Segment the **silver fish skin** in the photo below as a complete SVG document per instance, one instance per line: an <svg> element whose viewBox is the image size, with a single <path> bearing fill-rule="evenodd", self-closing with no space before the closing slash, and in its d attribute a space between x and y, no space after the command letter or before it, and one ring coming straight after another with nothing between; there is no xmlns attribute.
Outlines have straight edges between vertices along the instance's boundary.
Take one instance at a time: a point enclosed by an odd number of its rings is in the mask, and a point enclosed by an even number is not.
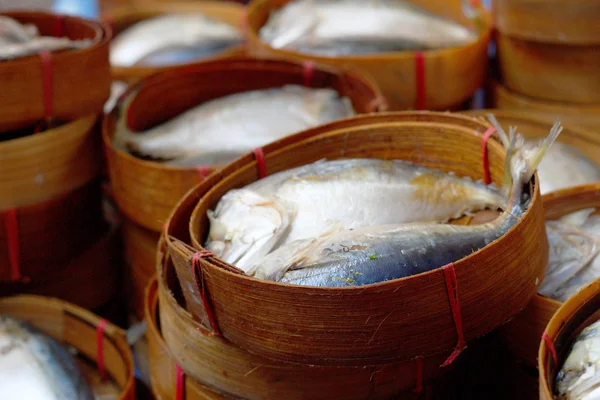
<svg viewBox="0 0 600 400"><path fill-rule="evenodd" d="M565 143L557 142L551 147L538 168L538 174L540 181L540 188L542 195L557 190L593 182L600 181L600 167L593 162L577 149Z"/></svg>
<svg viewBox="0 0 600 400"><path fill-rule="evenodd" d="M325 123L351 116L355 114L349 99L341 97L334 89L320 89L308 88L296 85L287 85L283 87L244 92L219 98L196 106L162 124L142 132L132 132L126 125L126 112L123 112L117 123L114 141L115 145L134 154L179 165L214 165L229 162L253 149L291 134ZM122 105L125 111L137 93L134 90Z"/></svg>
<svg viewBox="0 0 600 400"><path fill-rule="evenodd" d="M556 379L557 400L596 400L600 398L600 321L596 321L582 330L575 340L565 361L561 368L557 374Z"/></svg>
<svg viewBox="0 0 600 400"><path fill-rule="evenodd" d="M75 361L66 348L47 335L41 332L22 321L3 315L0 319L0 398L4 399L43 400L93 400L94 396L90 387L78 367Z"/></svg>
<svg viewBox="0 0 600 400"><path fill-rule="evenodd" d="M166 60L165 56L169 51L184 48L189 50L185 58L188 62L190 53L203 49L209 50L215 44L221 44L220 48L214 51L240 44L243 40L243 36L238 28L200 13L190 13L184 14L174 13L161 15L139 22L128 28L116 36L111 43L110 54L110 63L114 66L129 67L135 65L168 65L177 61L176 59ZM162 52L162 63L160 56Z"/></svg>
<svg viewBox="0 0 600 400"><path fill-rule="evenodd" d="M244 270L278 247L284 246L297 240L310 239L341 229L351 229L369 226L417 222L438 222L460 217L467 213L488 208L499 208L506 204L506 197L494 187L398 160L362 159L343 159L327 161L322 161L274 174L237 190L231 190L219 202L214 211L209 211L210 229L205 247L226 261Z"/></svg>
<svg viewBox="0 0 600 400"><path fill-rule="evenodd" d="M275 48L285 48L299 50L311 54L314 49L318 53L333 56L346 54L372 52L382 52L398 50L422 50L458 46L468 43L476 39L476 35L465 27L453 21L443 19L405 2L397 1L377 1L369 2L352 0L334 1L295 0L290 2L271 14L267 22L259 32L261 39ZM340 45L343 50L341 54L337 49Z"/></svg>
<svg viewBox="0 0 600 400"><path fill-rule="evenodd" d="M508 149L506 164L510 173L511 190L509 202L501 216L490 223L474 226L456 226L437 224L412 224L391 226L376 226L354 230L343 230L303 244L296 242L278 249L249 270L249 274L261 279L273 280L296 285L323 287L360 286L414 275L438 268L465 257L489 244L503 235L516 223L526 210L530 203L529 193L523 190L531 179L543 154L561 132L562 127L557 123L539 147L532 149L526 146L522 137L513 135Z"/></svg>

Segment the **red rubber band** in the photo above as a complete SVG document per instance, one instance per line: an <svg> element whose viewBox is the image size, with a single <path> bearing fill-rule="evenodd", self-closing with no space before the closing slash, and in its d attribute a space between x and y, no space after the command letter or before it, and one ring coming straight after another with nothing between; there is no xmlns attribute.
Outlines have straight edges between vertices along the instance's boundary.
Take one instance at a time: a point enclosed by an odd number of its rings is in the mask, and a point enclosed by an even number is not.
<svg viewBox="0 0 600 400"><path fill-rule="evenodd" d="M546 345L549 349L552 355L553 359L553 364L555 369L557 368L558 360L558 356L553 341L545 331L542 335L542 338Z"/></svg>
<svg viewBox="0 0 600 400"><path fill-rule="evenodd" d="M182 368L177 363L176 365L176 392L175 399L178 400L183 400L184 398L184 393L185 389L184 384L185 375Z"/></svg>
<svg viewBox="0 0 600 400"><path fill-rule="evenodd" d="M487 146L487 142L496 131L495 127L490 127L485 132L482 137L482 159L484 179L484 183L488 186L491 182L491 177L489 167L489 162Z"/></svg>
<svg viewBox="0 0 600 400"><path fill-rule="evenodd" d="M97 367L101 377L104 381L107 377L105 368L104 357L104 348L103 344L104 340L104 330L108 323L107 319L102 319L98 324L96 330L97 352Z"/></svg>
<svg viewBox="0 0 600 400"><path fill-rule="evenodd" d="M41 60L42 70L42 87L43 91L44 111L45 117L48 119L52 117L53 113L53 82L52 61L52 57L50 51L42 51L38 53Z"/></svg>
<svg viewBox="0 0 600 400"><path fill-rule="evenodd" d="M20 243L18 223L17 214L15 209L8 209L3 212L4 225L7 235L7 242L9 254L9 258L11 277L11 281L19 281L23 279L20 267Z"/></svg>
<svg viewBox="0 0 600 400"><path fill-rule="evenodd" d="M458 295L458 291L457 282L454 264L452 263L442 267L445 277L447 291L452 313L458 338L457 344L453 352L441 366L444 367L451 364L466 347L466 342L464 338L460 305Z"/></svg>
<svg viewBox="0 0 600 400"><path fill-rule="evenodd" d="M303 70L303 78L304 86L310 87L311 85L312 79L314 75L315 63L314 61L308 60L303 62L302 66Z"/></svg>
<svg viewBox="0 0 600 400"><path fill-rule="evenodd" d="M222 335L219 327L217 323L216 318L208 299L204 286L204 279L200 262L201 258L211 257L215 255L211 252L206 250L196 252L192 258L192 266L193 270L199 290L200 294L209 322L211 328L215 335L221 336Z"/></svg>
<svg viewBox="0 0 600 400"><path fill-rule="evenodd" d="M415 393L421 393L421 392L423 388L423 358L421 357L417 357L415 361L416 361L416 386L414 390L412 391Z"/></svg>
<svg viewBox="0 0 600 400"><path fill-rule="evenodd" d="M204 179L212 173L213 169L212 167L202 166L198 166L200 167L196 167L196 170L200 181L204 180Z"/></svg>
<svg viewBox="0 0 600 400"><path fill-rule="evenodd" d="M264 154L263 150L260 147L253 150L253 153L255 157L257 163L257 167L259 179L263 179L266 175L266 171Z"/></svg>
<svg viewBox="0 0 600 400"><path fill-rule="evenodd" d="M59 38L63 36L64 32L64 16L62 15L57 15L56 17L54 31L54 36Z"/></svg>
<svg viewBox="0 0 600 400"><path fill-rule="evenodd" d="M379 108L385 105L386 101L384 97L379 96L372 100L369 104L367 108L368 112L375 112L379 111Z"/></svg>
<svg viewBox="0 0 600 400"><path fill-rule="evenodd" d="M416 96L416 110L425 110L426 108L425 96L426 96L425 68L425 64L423 52L417 51L415 54L415 74Z"/></svg>

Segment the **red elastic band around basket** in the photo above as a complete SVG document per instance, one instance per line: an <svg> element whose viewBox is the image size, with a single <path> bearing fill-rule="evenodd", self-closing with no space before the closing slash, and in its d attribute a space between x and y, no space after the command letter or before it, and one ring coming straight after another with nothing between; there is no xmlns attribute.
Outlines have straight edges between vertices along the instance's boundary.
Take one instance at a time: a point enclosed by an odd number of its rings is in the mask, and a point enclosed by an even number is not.
<svg viewBox="0 0 600 400"><path fill-rule="evenodd" d="M488 156L487 143L491 137L496 131L495 127L490 127L485 132L482 137L482 161L484 177L484 183L487 185L491 183L491 177L489 167L489 160Z"/></svg>
<svg viewBox="0 0 600 400"><path fill-rule="evenodd" d="M42 51L38 53L41 61L42 71L42 86L43 94L44 110L44 114L47 119L51 118L53 114L53 82L52 61L52 57L50 51Z"/></svg>
<svg viewBox="0 0 600 400"><path fill-rule="evenodd" d="M415 361L416 361L416 386L414 390L412 391L415 393L421 393L421 392L423 388L423 359L422 357L418 357Z"/></svg>
<svg viewBox="0 0 600 400"><path fill-rule="evenodd" d="M451 364L460 354L466 347L466 342L464 338L461 312L459 299L458 296L458 291L457 282L454 264L450 263L442 268L445 276L446 287L452 314L458 338L456 347L453 352L441 366L444 367Z"/></svg>
<svg viewBox="0 0 600 400"><path fill-rule="evenodd" d="M175 399L178 400L183 400L184 398L184 380L185 376L183 371L179 364L176 364L176 392Z"/></svg>
<svg viewBox="0 0 600 400"><path fill-rule="evenodd" d="M553 358L553 364L556 369L558 362L558 357L555 346L553 341L545 331L542 336L542 338L546 345L548 347Z"/></svg>
<svg viewBox="0 0 600 400"><path fill-rule="evenodd" d="M55 23L55 27L54 36L57 37L62 37L64 33L64 16L62 15L57 15L56 18Z"/></svg>
<svg viewBox="0 0 600 400"><path fill-rule="evenodd" d="M259 147L253 150L253 153L255 157L257 163L257 167L259 179L263 179L266 175L266 171L264 154L263 149Z"/></svg>
<svg viewBox="0 0 600 400"><path fill-rule="evenodd" d="M12 281L19 281L23 279L20 267L20 244L18 223L17 214L15 209L8 209L3 212L4 225L7 236L7 242L9 255L10 273Z"/></svg>
<svg viewBox="0 0 600 400"><path fill-rule="evenodd" d="M192 266L196 279L198 285L201 298L212 330L215 335L221 336L221 332L216 320L214 312L209 302L208 298L204 289L204 280L201 266L200 261L203 258L215 256L211 251L203 250L199 251L192 256Z"/></svg>
<svg viewBox="0 0 600 400"><path fill-rule="evenodd" d="M426 106L425 99L426 90L425 73L425 64L423 52L417 51L415 54L415 74L416 96L416 110L425 110Z"/></svg>
<svg viewBox="0 0 600 400"><path fill-rule="evenodd" d="M102 319L98 324L96 331L97 353L97 367L101 377L103 380L107 378L105 367L104 356L104 331L109 321Z"/></svg>
<svg viewBox="0 0 600 400"><path fill-rule="evenodd" d="M304 61L302 65L303 71L303 80L304 86L308 86L307 87L311 86L312 79L314 75L315 63L314 61L308 60L309 61Z"/></svg>

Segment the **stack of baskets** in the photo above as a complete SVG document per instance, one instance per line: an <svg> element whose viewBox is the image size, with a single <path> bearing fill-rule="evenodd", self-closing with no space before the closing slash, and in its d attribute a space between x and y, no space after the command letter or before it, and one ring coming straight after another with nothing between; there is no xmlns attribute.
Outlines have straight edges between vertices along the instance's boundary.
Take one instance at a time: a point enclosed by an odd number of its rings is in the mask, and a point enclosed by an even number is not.
<svg viewBox="0 0 600 400"><path fill-rule="evenodd" d="M171 118L203 102L235 93L282 86L288 84L306 85L313 87L332 87L352 101L355 111L364 113L386 108L385 101L374 102L382 98L378 88L369 77L363 74L332 68L311 67L309 76L304 65L281 61L261 61L242 58L220 60L173 68L144 79L129 89L121 99L127 98L130 92L139 91L127 110L121 109L121 101L103 122L103 138L108 161L113 195L118 207L125 217L124 232L126 259L130 268L131 283L130 298L138 317L142 319L144 311L144 289L155 272L156 245L168 216L181 197L219 166L177 167L139 158L115 146L113 141L117 120L126 116L131 130L144 130Z"/></svg>
<svg viewBox="0 0 600 400"><path fill-rule="evenodd" d="M565 1L556 0L541 2L533 0L499 0L494 2L497 21L497 51L503 85L497 84L494 90L497 108L508 108L529 109L533 112L550 114L554 117L560 116L563 122L586 126L596 131L600 126L600 84L597 79L597 72L600 67L600 29L597 21L600 14L600 3L585 0Z"/></svg>
<svg viewBox="0 0 600 400"><path fill-rule="evenodd" d="M42 35L92 40L92 44L84 49L42 53L0 63L0 79L2 86L0 93L0 294L31 293L60 297L88 308L97 308L112 299L118 287L118 265L113 258L115 251L114 231L103 219L100 180L102 158L98 117L110 91L110 71L108 63L108 46L111 32L101 24L79 18L38 12L10 12L3 14L21 22L35 24Z"/></svg>

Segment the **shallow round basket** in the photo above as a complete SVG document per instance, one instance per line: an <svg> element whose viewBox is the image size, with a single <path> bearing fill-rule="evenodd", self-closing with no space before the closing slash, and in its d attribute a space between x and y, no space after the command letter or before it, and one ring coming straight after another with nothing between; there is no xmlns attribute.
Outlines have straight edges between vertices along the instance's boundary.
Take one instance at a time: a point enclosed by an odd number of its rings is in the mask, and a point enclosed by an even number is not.
<svg viewBox="0 0 600 400"><path fill-rule="evenodd" d="M600 318L600 280L595 280L561 305L548 324L544 332L548 340L541 340L539 346L538 360L539 376L539 395L541 400L554 400L554 390L555 378L559 368L563 363L572 342L580 331L585 327L596 321ZM552 347L555 351L559 360L554 359Z"/></svg>
<svg viewBox="0 0 600 400"><path fill-rule="evenodd" d="M93 181L78 189L56 197L43 203L0 211L0 283L19 282L30 284L47 284L54 280L60 269L98 239L107 228L102 216L100 183Z"/></svg>
<svg viewBox="0 0 600 400"><path fill-rule="evenodd" d="M100 112L110 93L109 43L111 36L111 29L97 22L74 17L40 12L13 11L1 13L22 23L31 23L37 26L42 36L65 36L71 39L91 39L95 42L88 48L77 50L68 50L50 53L50 61L44 64L40 56L31 56L0 62L0 80L2 87L0 94L0 133L32 126L44 118L53 117L59 120L68 121L93 113ZM49 101L44 99L49 96Z"/></svg>
<svg viewBox="0 0 600 400"><path fill-rule="evenodd" d="M271 361L243 350L221 337L212 336L210 331L192 318L190 314L176 299L182 300L172 261L163 251L157 256L159 313L162 324L162 334L170 353L191 378L219 392L234 398L255 399L330 399L400 399L416 397L412 390L430 381L446 369L440 367L446 358L445 354L398 363L373 366L346 366L342 364L331 366L320 366L282 363ZM159 246L164 248L164 240Z"/></svg>
<svg viewBox="0 0 600 400"><path fill-rule="evenodd" d="M26 206L46 201L81 187L99 174L101 161L101 145L96 124L98 118L94 115L90 115L46 131L0 142L0 210L9 208Z"/></svg>
<svg viewBox="0 0 600 400"><path fill-rule="evenodd" d="M244 6L235 2L209 1L187 2L183 1L173 2L169 1L164 3L150 2L139 2L113 9L103 14L102 19L112 27L115 37L132 25L146 19L169 13L200 13L219 21L225 22L242 30L245 23ZM113 79L131 82L158 72L163 71L173 66L163 67L135 66L130 67L112 66L111 71ZM243 55L245 49L240 45L218 53L205 61Z"/></svg>
<svg viewBox="0 0 600 400"><path fill-rule="evenodd" d="M78 352L78 358L92 365L96 364L98 359L98 326L101 321L99 317L86 310L64 301L49 297L26 295L10 297L0 299L0 314L5 314L29 323L58 341L74 347ZM123 330L114 325L108 323L103 330L102 343L104 367L107 373L120 389L118 400L135 400L134 371L133 358ZM93 382L97 379L88 379Z"/></svg>
<svg viewBox="0 0 600 400"><path fill-rule="evenodd" d="M494 13L497 30L509 36L537 42L548 43L579 45L600 44L600 26L597 21L600 16L600 3L588 0L572 0L568 1L556 0L495 0L494 5Z"/></svg>
<svg viewBox="0 0 600 400"><path fill-rule="evenodd" d="M420 0L410 0L409 2L442 17L447 18L479 31L479 36L476 41L461 47L420 52L408 51L358 56L328 57L305 54L289 50L275 49L260 39L259 32L268 19L271 12L281 7L290 0L253 0L248 7L248 52L253 56L261 58L275 58L299 61L308 60L335 66L351 65L370 73L377 81L390 105L390 110L419 109L444 110L455 108L469 98L484 82L488 60L487 49L491 31L491 22L488 13L480 7L472 11L476 17L472 19L466 17L459 2Z"/></svg>
<svg viewBox="0 0 600 400"><path fill-rule="evenodd" d="M523 95L546 101L567 102L591 105L600 103L600 81L596 80L597 72L600 68L600 45L573 46L564 44L555 44L541 43L513 38L498 32L496 36L497 51L502 79L507 88Z"/></svg>
<svg viewBox="0 0 600 400"><path fill-rule="evenodd" d="M195 318L208 326L208 318L201 298L205 296L220 330L226 338L247 350L265 357L294 363L319 364L371 365L388 363L441 353L449 355L458 338L444 271L440 269L409 277L360 287L338 288L319 288L288 285L254 279L216 258L201 259L202 293L190 266L192 256L200 249L208 229L206 211L215 207L220 198L231 189L244 186L258 179L257 165L253 155L246 155L208 178L183 198L167 223L165 235L189 311ZM325 158L331 159L363 157L404 160L474 179L481 179L483 175L481 153L482 133L490 127L478 119L447 113L406 112L350 118L309 130L264 147L266 176ZM532 203L518 224L498 240L467 257L453 263L456 274L464 337L468 341L491 331L509 320L528 303L544 275L548 248L538 185L531 185ZM491 176L494 182L502 182L505 151L499 143L492 141L488 143Z"/></svg>
<svg viewBox="0 0 600 400"><path fill-rule="evenodd" d="M125 261L129 270L128 277L129 283L128 292L129 302L139 319L144 319L144 313L145 294L146 288L156 272L156 249L159 238L159 234L148 230L124 218L122 222L122 233L124 244Z"/></svg>
<svg viewBox="0 0 600 400"><path fill-rule="evenodd" d="M305 79L303 65L280 61L263 61L241 58L208 62L174 68L152 76L129 88L128 92L140 90L131 104L127 117L131 128L135 130L144 130L169 119L200 103L240 92L278 87L288 84L304 85ZM103 137L115 200L122 212L135 223L156 232L161 230L171 210L185 193L218 166L180 167L170 166L136 157L114 145L115 124L120 112L120 103L105 117L103 124ZM369 76L357 72L324 67L316 67L308 84L314 88L331 87L351 100L356 112L363 113L386 108L385 101L375 102L381 98L379 89Z"/></svg>
<svg viewBox="0 0 600 400"><path fill-rule="evenodd" d="M567 126L574 125L584 127L595 133L600 132L600 103L594 105L590 104L580 104L546 101L536 99L522 95L510 90L498 83L492 81L490 88L495 105L498 109L508 109L513 110L526 111L533 116L542 116L549 117L553 119L560 118L561 122Z"/></svg>

